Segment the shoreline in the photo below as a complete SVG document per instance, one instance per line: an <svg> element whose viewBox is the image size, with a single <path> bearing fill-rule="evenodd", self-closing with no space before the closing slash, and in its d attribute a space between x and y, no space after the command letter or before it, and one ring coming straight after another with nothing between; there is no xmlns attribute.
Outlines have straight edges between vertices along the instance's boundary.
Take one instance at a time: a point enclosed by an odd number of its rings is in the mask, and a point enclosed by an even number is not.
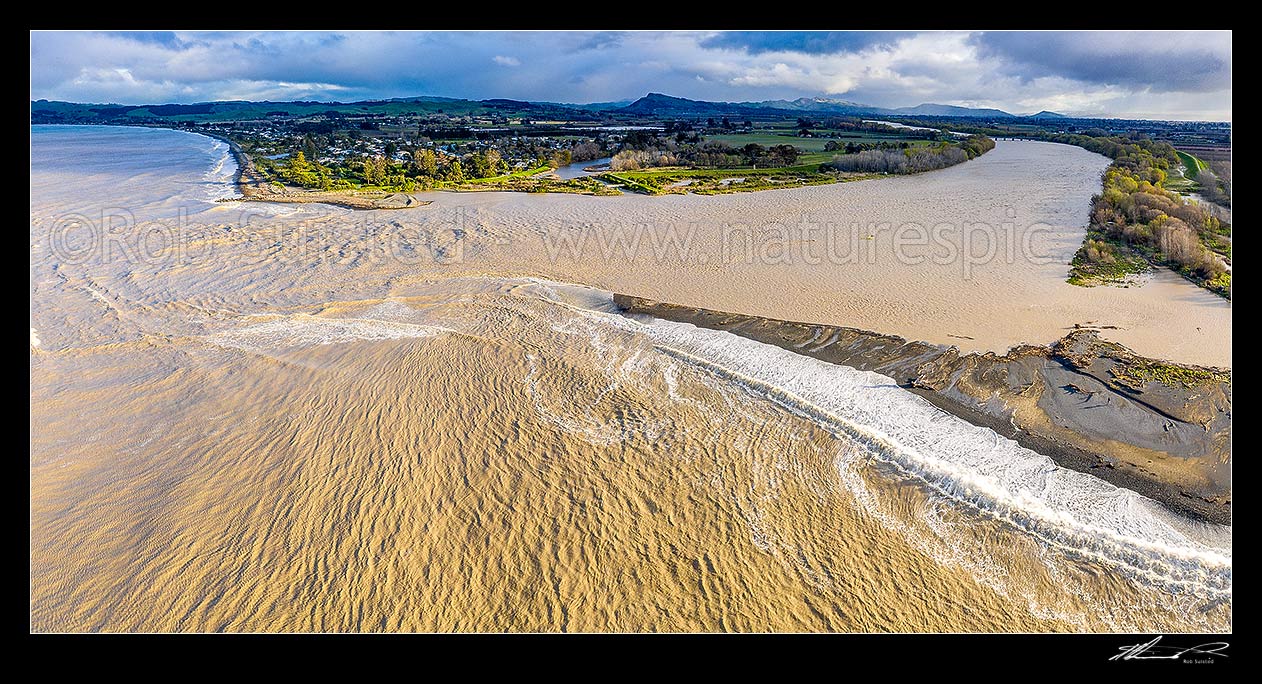
<svg viewBox="0 0 1262 684"><path fill-rule="evenodd" d="M151 128L176 131L209 137L227 143L238 167L233 179L241 198L224 199L219 201L249 201L302 204L327 204L355 210L388 210L416 208L431 205L435 201L418 199L415 193L376 191L320 191L288 186L279 191L256 171L252 160L237 143L221 133L162 126L109 124L37 124L42 125L67 125ZM607 164L604 169L593 166L582 169L592 178L612 187L631 189L631 194L619 189L614 195L633 194L655 197L682 194L693 196L711 196L780 190L919 175L952 168L973 160L967 159L948 166L905 173L882 173L856 172L855 176L826 179L804 179L767 186L745 187L741 184L724 183L708 192L677 192L670 188L659 191L635 190L634 187L648 188L639 182L628 183L622 179L611 183L598 178L606 174L615 174ZM534 194L534 191L496 187L483 189L463 188L439 188L420 192L498 192ZM557 194L577 194L598 196L602 193L565 192ZM554 169L535 176L556 173ZM753 168L749 173L758 174Z"/></svg>
<svg viewBox="0 0 1262 684"><path fill-rule="evenodd" d="M890 376L901 386L960 419L989 429L1051 459L1060 466L1096 476L1116 486L1135 491L1180 514L1202 522L1231 525L1231 387L1230 370L1167 363L1138 356L1122 345L1102 340L1094 328L1078 328L1049 346L1023 345L1000 355L992 352L961 354L957 349L851 328L803 323L677 305L616 293L613 302L625 315L641 314L731 333L831 363ZM1178 380L1195 381L1190 387Z"/></svg>
<svg viewBox="0 0 1262 684"><path fill-rule="evenodd" d="M306 204L327 204L357 210L389 210L416 208L433 204L428 200L420 200L410 194L379 191L369 191L327 192L288 188L279 192L259 174L250 158L235 141L219 133L168 129L203 135L226 143L237 165L234 182L242 198L221 201L249 201Z"/></svg>

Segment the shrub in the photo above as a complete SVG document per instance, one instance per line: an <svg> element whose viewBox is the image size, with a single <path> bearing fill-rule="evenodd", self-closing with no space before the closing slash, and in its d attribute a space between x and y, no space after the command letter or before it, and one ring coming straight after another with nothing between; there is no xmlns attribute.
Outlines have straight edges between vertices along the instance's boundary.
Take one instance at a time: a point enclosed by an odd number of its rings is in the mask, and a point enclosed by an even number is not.
<svg viewBox="0 0 1262 684"><path fill-rule="evenodd" d="M1208 280L1213 280L1226 273L1226 266L1218 256L1207 250L1203 250L1200 256L1193 266L1193 270L1198 274Z"/></svg>
<svg viewBox="0 0 1262 684"><path fill-rule="evenodd" d="M613 171L624 171L637 170L641 168L637 156L637 152L633 150L623 150L613 156L610 163L610 169Z"/></svg>
<svg viewBox="0 0 1262 684"><path fill-rule="evenodd" d="M1188 267L1193 267L1201 263L1203 253L1207 251L1201 244L1196 234L1186 226L1183 222L1173 218L1169 218L1156 223L1154 230L1158 243L1159 248L1169 260L1181 266Z"/></svg>
<svg viewBox="0 0 1262 684"><path fill-rule="evenodd" d="M1116 249L1108 243L1101 240L1088 240L1085 246L1085 254L1087 259L1093 262L1112 264L1116 261Z"/></svg>

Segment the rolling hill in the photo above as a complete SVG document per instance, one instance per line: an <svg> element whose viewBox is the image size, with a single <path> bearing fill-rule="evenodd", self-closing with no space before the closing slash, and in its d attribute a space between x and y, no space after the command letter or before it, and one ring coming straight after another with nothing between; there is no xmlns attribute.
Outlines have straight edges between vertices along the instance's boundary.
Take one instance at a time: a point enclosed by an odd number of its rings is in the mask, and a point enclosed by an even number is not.
<svg viewBox="0 0 1262 684"><path fill-rule="evenodd" d="M913 107L885 108L844 100L827 98L805 98L751 102L714 102L676 97L658 93L650 93L634 101L575 104L536 102L498 98L479 100L423 96L343 103L306 101L281 102L223 101L186 104L153 104L145 105L89 104L43 100L31 101L31 123L159 123L163 121L188 121L207 122L278 118L297 118L321 115L332 117L393 116L443 114L458 116L495 116L592 121L611 117L624 118L787 117L805 114L852 116L903 116L970 117L992 119L1016 118L1011 114L997 109L973 108L927 103ZM1040 112L1035 118L1061 117L1053 112Z"/></svg>

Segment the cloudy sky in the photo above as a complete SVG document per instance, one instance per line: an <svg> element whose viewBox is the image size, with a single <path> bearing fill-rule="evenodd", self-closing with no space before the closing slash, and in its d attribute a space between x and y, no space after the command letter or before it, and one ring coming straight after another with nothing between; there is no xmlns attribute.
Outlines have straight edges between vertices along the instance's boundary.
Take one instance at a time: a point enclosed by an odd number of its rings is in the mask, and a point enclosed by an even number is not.
<svg viewBox="0 0 1262 684"><path fill-rule="evenodd" d="M1017 114L1048 110L1079 115L1198 120L1231 120L1231 32L285 32L178 32L31 32L31 98L134 104L240 99L263 100L350 100L420 95L567 102L617 101L657 92L696 99L742 101L823 96L882 106L906 106L927 102L1000 108Z"/></svg>

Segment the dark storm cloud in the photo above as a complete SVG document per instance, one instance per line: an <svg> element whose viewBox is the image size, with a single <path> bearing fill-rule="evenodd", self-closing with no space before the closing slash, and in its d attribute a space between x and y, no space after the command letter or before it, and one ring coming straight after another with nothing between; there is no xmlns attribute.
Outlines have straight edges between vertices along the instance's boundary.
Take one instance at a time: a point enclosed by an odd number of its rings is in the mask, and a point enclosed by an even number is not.
<svg viewBox="0 0 1262 684"><path fill-rule="evenodd" d="M791 51L812 54L822 54L844 52L855 52L869 47L890 45L903 38L913 36L916 32L896 31L863 31L857 32L841 31L793 32L726 31L706 39L700 43L703 48L741 49L753 54L776 51Z"/></svg>
<svg viewBox="0 0 1262 684"><path fill-rule="evenodd" d="M1225 51L1223 41L1205 40L1213 35L1156 31L1117 33L1083 32L1039 32L1027 33L987 32L974 35L972 41L983 57L993 57L1001 60L1003 71L1027 79L1051 76L1104 85L1117 85L1166 91L1207 92L1229 87L1231 75L1230 34L1226 35Z"/></svg>

